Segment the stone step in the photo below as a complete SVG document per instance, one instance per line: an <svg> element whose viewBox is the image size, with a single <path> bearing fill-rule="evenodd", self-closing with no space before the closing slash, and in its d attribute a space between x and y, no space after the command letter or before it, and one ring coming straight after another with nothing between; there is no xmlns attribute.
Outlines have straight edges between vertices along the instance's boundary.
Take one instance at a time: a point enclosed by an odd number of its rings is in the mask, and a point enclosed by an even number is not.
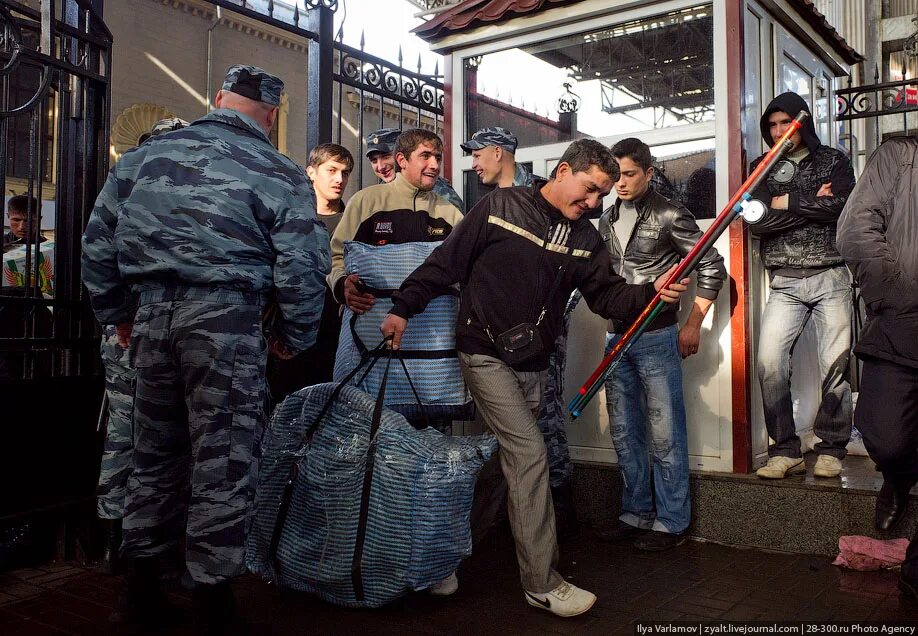
<svg viewBox="0 0 918 636"><path fill-rule="evenodd" d="M879 538L912 537L918 524L918 487L912 490L909 508L904 519L889 533L883 534L874 529L873 522L876 496L883 480L866 457L850 457L845 460L843 474L837 479L816 479L811 476L815 456L807 456L808 473L781 480L763 480L754 476L717 473L692 473L690 477L692 504L692 522L688 530L691 536L720 544L803 554L837 555L839 536L864 535ZM621 475L617 466L577 463L575 470L575 501L582 524L598 527L614 522L619 513L621 498Z"/></svg>

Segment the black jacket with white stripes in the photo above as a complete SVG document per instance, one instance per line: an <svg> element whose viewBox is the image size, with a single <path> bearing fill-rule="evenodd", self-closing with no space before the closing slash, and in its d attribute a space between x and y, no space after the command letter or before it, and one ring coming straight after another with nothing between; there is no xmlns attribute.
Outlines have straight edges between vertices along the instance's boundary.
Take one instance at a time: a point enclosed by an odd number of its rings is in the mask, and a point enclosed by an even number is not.
<svg viewBox="0 0 918 636"><path fill-rule="evenodd" d="M611 259L598 232L587 218L570 221L544 199L540 191L545 182L538 179L531 187L498 188L481 200L424 263L409 276L393 297L393 314L409 318L423 311L428 303L445 287L459 282L462 291L457 329L457 349L465 353L497 356L495 346L484 329L486 325L494 336L524 322L536 323L543 305L548 310L539 327L545 348L543 354L515 367L518 371L539 371L545 369L561 326L564 307L572 291L580 289L592 310L606 318L632 319L656 294L653 284L629 285L613 271ZM546 298L560 270L561 279L550 299ZM476 304L481 307L484 316L477 315Z"/></svg>

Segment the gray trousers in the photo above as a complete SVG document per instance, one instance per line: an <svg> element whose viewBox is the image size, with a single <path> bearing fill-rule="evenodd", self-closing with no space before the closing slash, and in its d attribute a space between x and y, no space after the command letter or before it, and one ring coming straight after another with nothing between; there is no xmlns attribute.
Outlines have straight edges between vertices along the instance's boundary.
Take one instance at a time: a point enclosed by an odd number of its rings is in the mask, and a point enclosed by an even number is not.
<svg viewBox="0 0 918 636"><path fill-rule="evenodd" d="M463 376L482 418L499 441L501 466L508 486L508 511L524 590L536 593L550 592L564 580L555 570L558 557L554 512L551 498L545 442L536 422L546 380L546 372L517 372L496 358L478 354L472 355L460 352L459 357Z"/></svg>

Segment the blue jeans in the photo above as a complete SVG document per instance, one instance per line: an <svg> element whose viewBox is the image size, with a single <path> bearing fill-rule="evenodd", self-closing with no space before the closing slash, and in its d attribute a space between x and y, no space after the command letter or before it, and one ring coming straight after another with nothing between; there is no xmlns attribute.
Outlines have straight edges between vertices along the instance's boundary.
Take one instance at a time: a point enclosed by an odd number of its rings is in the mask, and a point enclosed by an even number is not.
<svg viewBox="0 0 918 636"><path fill-rule="evenodd" d="M769 456L801 457L801 442L796 433L791 393L792 353L797 340L811 318L815 328L819 373L822 380L821 402L814 422L814 433L822 440L814 446L817 453L830 455L840 459L844 458L852 427L852 405L848 371L851 343L851 318L852 314L851 281L847 268L843 264L807 278L774 276L771 282L771 293L764 311L759 342L757 370L762 394L766 427L773 444L769 448Z"/></svg>
<svg viewBox="0 0 918 636"><path fill-rule="evenodd" d="M686 419L683 395L681 360L677 345L677 325L644 333L632 346L606 381L606 396L612 437L623 479L622 512L620 520L632 526L670 533L681 533L689 526L691 509L690 500ZM607 334L606 353L620 338L620 334ZM653 461L652 477L648 457Z"/></svg>

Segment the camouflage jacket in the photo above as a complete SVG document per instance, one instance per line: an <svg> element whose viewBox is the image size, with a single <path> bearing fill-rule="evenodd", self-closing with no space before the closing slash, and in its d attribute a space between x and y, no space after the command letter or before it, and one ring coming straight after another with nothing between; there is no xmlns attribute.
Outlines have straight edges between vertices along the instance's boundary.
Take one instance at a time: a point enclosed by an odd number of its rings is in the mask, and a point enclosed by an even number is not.
<svg viewBox="0 0 918 636"><path fill-rule="evenodd" d="M443 198L456 207L459 211L464 213L465 209L464 203L458 194L446 180L442 177L438 177L432 190L434 193Z"/></svg>
<svg viewBox="0 0 918 636"><path fill-rule="evenodd" d="M112 170L98 197L83 238L82 274L100 324L114 324L132 321L135 309L130 293L172 287L210 287L273 295L282 314L276 328L293 352L313 345L323 305L324 277L330 266L328 234L322 224L316 222L314 192L309 179L297 165L274 149L262 129L251 118L232 110L218 109L180 130L161 135L126 153Z"/></svg>
<svg viewBox="0 0 918 636"><path fill-rule="evenodd" d="M522 163L515 163L515 172L513 182L513 186L521 186L530 187L536 178L541 179L541 177L535 177Z"/></svg>

